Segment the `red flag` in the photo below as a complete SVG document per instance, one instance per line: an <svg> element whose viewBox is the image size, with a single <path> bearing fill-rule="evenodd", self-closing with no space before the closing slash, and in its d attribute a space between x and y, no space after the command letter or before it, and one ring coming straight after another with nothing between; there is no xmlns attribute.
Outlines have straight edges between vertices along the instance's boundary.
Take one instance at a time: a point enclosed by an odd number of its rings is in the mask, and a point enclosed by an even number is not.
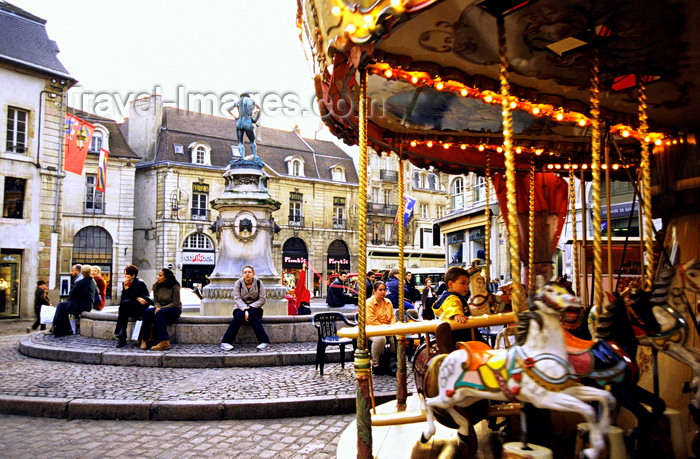
<svg viewBox="0 0 700 459"><path fill-rule="evenodd" d="M107 164L109 155L109 151L101 147L98 163L97 178L96 189L102 192L105 192L106 184L106 178Z"/></svg>
<svg viewBox="0 0 700 459"><path fill-rule="evenodd" d="M64 136L65 161L64 170L70 172L81 175L86 156L90 145L95 126L71 114L67 114Z"/></svg>

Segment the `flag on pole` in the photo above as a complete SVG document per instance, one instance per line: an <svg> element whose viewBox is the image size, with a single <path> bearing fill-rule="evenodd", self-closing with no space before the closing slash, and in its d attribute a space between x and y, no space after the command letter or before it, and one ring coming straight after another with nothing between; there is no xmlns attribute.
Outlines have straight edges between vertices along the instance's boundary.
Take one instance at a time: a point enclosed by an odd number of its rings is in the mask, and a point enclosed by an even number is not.
<svg viewBox="0 0 700 459"><path fill-rule="evenodd" d="M98 162L97 177L96 189L102 192L105 192L106 186L106 178L107 164L109 155L109 151L103 148L101 148Z"/></svg>
<svg viewBox="0 0 700 459"><path fill-rule="evenodd" d="M404 206L403 225L406 227L412 216L414 208L416 203L416 199L408 195L404 195L403 200L404 198ZM399 220L399 212L397 209L397 214L395 218L395 224L398 224Z"/></svg>
<svg viewBox="0 0 700 459"><path fill-rule="evenodd" d="M86 156L89 149L95 126L71 114L67 114L64 135L64 139L65 161L64 170L70 172L81 175Z"/></svg>

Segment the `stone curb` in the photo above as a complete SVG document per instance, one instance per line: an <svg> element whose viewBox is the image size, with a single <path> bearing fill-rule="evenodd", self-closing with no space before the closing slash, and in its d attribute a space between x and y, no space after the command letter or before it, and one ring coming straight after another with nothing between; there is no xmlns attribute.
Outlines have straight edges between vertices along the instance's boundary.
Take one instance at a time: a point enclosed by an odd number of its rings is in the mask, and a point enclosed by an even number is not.
<svg viewBox="0 0 700 459"><path fill-rule="evenodd" d="M18 348L20 353L31 358L88 364L150 367L187 368L212 368L266 366L279 366L309 364L315 364L316 358L316 351L273 352L267 351L235 354L187 353L178 353L176 348L167 352L128 350L117 351L113 349L96 349L69 347L54 345L50 346L33 341L30 336L21 340ZM340 349L331 347L326 350L326 363L340 363ZM352 364L351 350L346 352L346 364Z"/></svg>
<svg viewBox="0 0 700 459"><path fill-rule="evenodd" d="M196 421L258 419L269 419L289 417L346 414L355 412L356 394L309 398L293 397L268 399L206 401L145 401L125 400L50 398L0 395L0 414L73 419L114 420L137 420L170 421L187 420ZM374 394L377 405L395 400L395 392Z"/></svg>

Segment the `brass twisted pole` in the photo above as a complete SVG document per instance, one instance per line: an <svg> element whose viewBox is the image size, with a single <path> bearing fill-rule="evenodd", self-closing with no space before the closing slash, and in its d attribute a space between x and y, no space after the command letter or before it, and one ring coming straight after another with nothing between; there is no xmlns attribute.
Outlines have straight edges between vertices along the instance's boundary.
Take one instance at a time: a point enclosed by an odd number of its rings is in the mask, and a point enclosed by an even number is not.
<svg viewBox="0 0 700 459"><path fill-rule="evenodd" d="M594 301L600 309L603 304L602 263L601 200L601 152L599 83L598 66L598 60L597 55L593 57L591 81L590 102L591 107L590 109L592 128L591 136L592 140L591 153L592 151L592 162L591 166L593 182L592 187L593 213L593 265L595 286L594 293Z"/></svg>
<svg viewBox="0 0 700 459"><path fill-rule="evenodd" d="M405 244L404 240L405 234L404 228L405 210L406 209L404 195L405 191L404 174L404 161L399 154L398 188L399 198L399 207L396 214L399 215L398 228L399 267L400 271L398 306L399 322L403 322L405 318L404 292L405 276L405 253L404 255ZM406 367L406 359L405 348L403 344L404 336L399 336L397 348L397 380L396 384L397 406L398 411L402 411L406 410L407 390Z"/></svg>
<svg viewBox="0 0 700 459"><path fill-rule="evenodd" d="M497 19L499 46L499 58L500 62L499 77L502 100L503 133L504 141L504 152L506 172L507 201L508 221L510 268L512 280L512 304L513 310L516 314L525 309L525 297L520 278L520 266L518 232L518 224L515 161L513 149L513 122L510 104L510 89L506 51L504 18L500 15Z"/></svg>
<svg viewBox="0 0 700 459"><path fill-rule="evenodd" d="M575 292L580 296L580 281L579 277L580 269L580 262L576 246L577 240L577 229L576 206L575 183L575 178L573 168L571 162L569 162L569 190L570 210L572 230L572 241L573 253L572 251L574 268L573 272Z"/></svg>
<svg viewBox="0 0 700 459"><path fill-rule="evenodd" d="M653 282L653 271L654 267L653 258L653 241L654 237L653 233L651 195L650 162L650 156L648 140L646 139L648 129L647 106L645 91L645 85L640 80L639 85L639 130L641 137L641 161L640 165L642 180L642 189L640 194L642 197L642 206L644 218L644 263L643 280L645 288L650 288Z"/></svg>
<svg viewBox="0 0 700 459"><path fill-rule="evenodd" d="M535 215L535 165L534 158L531 158L529 176L529 199L528 236L528 242L529 246L528 253L528 291L532 292L534 287L535 272L534 267L534 237Z"/></svg>
<svg viewBox="0 0 700 459"><path fill-rule="evenodd" d="M358 290L358 347L354 355L354 365L357 383L356 406L357 436L357 459L372 459L372 439L370 405L370 359L367 347L366 328L366 288L365 290L367 243L366 237L367 231L367 187L368 159L367 122L367 72L364 67L359 70L360 76L359 115L359 153L360 157L358 231L359 236L358 245L358 272L360 288Z"/></svg>

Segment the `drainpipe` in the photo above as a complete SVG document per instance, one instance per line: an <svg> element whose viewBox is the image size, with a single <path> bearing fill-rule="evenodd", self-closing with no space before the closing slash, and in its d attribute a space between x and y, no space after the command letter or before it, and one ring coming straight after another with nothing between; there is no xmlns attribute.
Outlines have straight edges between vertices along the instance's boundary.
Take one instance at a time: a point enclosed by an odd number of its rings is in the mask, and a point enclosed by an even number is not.
<svg viewBox="0 0 700 459"><path fill-rule="evenodd" d="M64 110L64 106L65 90L60 95L59 133L58 167L56 173L56 189L52 230L50 237L50 259L49 290L55 289L57 285L58 269L58 245L59 241L57 224L59 208L61 185L61 178L63 163L63 156L64 142L63 135L65 127ZM39 135L39 142L37 146L37 167L39 167L40 143L41 136ZM42 121L40 117L39 121L40 125ZM41 102L40 104L40 112L41 110Z"/></svg>

